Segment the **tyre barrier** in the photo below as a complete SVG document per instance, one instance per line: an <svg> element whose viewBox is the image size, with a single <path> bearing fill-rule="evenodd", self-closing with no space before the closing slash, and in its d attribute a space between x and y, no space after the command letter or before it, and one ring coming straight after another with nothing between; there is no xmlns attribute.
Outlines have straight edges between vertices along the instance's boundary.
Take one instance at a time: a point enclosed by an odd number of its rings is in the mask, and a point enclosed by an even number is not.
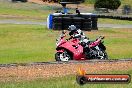
<svg viewBox="0 0 132 88"><path fill-rule="evenodd" d="M75 25L78 28L82 30L85 30L85 31L98 30L97 23L98 20L97 19L98 19L96 15L90 14L90 15L89 14L86 14L84 15L84 14L77 15L77 14L67 14L67 15L64 15L64 14L59 14L59 15L52 15L53 17L52 17L52 22L50 22L50 26L51 26L51 23L52 23L52 27L49 28L52 28L53 30L67 30L69 26L69 25ZM47 25L49 25L48 23ZM51 14L50 14L51 17ZM51 21L51 19L50 20Z"/></svg>
<svg viewBox="0 0 132 88"><path fill-rule="evenodd" d="M62 28L62 23L57 23L53 24L53 29L55 30L56 29L61 30Z"/></svg>
<svg viewBox="0 0 132 88"><path fill-rule="evenodd" d="M96 18L92 18L92 22L91 20L92 24L91 22L92 26L91 24L93 30L98 30L97 23L98 19Z"/></svg>
<svg viewBox="0 0 132 88"><path fill-rule="evenodd" d="M12 0L12 2L17 2L18 1L23 2L27 2L29 0Z"/></svg>
<svg viewBox="0 0 132 88"><path fill-rule="evenodd" d="M59 61L43 62L38 62L24 63L16 63L4 64L0 64L0 67L14 67L23 66L27 66L40 65L44 65L57 64L69 64L76 63L74 64L87 63L94 63L92 64L104 62L115 63L120 62L118 63L123 62L131 62L132 60L132 58L120 58L116 59L118 58L114 59L102 60L97 59L91 60L81 60L83 61L72 60L67 62Z"/></svg>
<svg viewBox="0 0 132 88"><path fill-rule="evenodd" d="M128 16L117 16L105 15L97 15L98 18L105 18L114 19L121 20L125 20L132 21L132 17Z"/></svg>

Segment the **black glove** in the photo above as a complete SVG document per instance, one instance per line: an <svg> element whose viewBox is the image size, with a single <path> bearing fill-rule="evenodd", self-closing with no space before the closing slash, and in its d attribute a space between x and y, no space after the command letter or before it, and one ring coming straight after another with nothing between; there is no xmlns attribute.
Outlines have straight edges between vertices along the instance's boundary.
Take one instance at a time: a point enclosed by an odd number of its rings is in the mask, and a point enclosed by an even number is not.
<svg viewBox="0 0 132 88"><path fill-rule="evenodd" d="M84 48L86 45L86 43L85 42L81 42L81 44Z"/></svg>

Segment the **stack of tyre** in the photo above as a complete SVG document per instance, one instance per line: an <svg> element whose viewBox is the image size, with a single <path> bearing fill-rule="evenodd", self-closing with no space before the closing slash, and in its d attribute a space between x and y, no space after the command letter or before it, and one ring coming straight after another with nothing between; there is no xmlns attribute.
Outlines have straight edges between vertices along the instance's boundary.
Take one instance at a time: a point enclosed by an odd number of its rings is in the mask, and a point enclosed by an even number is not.
<svg viewBox="0 0 132 88"><path fill-rule="evenodd" d="M89 31L91 31L92 27L92 22L91 17L87 16L89 17L84 17L84 19L82 21L82 30Z"/></svg>
<svg viewBox="0 0 132 88"><path fill-rule="evenodd" d="M83 16L73 15L64 15L54 16L53 14L53 16L52 20L53 18L52 22L49 23L52 23L53 27L52 25L52 29L57 30L64 30L69 29L67 28L71 25L74 25L78 28L82 30L89 31L93 30L97 30L98 29L97 24L97 16L92 15L94 16L89 15L91 16L86 15L88 16L84 15L86 16L81 15Z"/></svg>
<svg viewBox="0 0 132 88"><path fill-rule="evenodd" d="M98 20L98 16L96 15L91 15L91 21L92 19L91 23L92 21L91 25L92 23L92 28L91 26L92 30L98 30L98 25L97 24Z"/></svg>
<svg viewBox="0 0 132 88"><path fill-rule="evenodd" d="M89 15L82 15L83 20L82 21L82 30L90 31L93 30L98 30L98 25L97 24L98 20L98 16L93 14Z"/></svg>
<svg viewBox="0 0 132 88"><path fill-rule="evenodd" d="M64 28L62 27L63 25L62 21L63 23L62 18L62 17L54 17L53 20L53 29L56 30L62 30Z"/></svg>
<svg viewBox="0 0 132 88"><path fill-rule="evenodd" d="M17 2L18 1L23 2L27 2L29 0L12 0L12 2Z"/></svg>

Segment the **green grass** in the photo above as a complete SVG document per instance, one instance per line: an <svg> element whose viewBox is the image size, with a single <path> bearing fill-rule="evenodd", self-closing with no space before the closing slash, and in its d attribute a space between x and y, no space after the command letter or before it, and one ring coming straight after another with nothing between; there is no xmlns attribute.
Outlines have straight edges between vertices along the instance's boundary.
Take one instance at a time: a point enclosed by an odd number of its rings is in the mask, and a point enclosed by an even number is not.
<svg viewBox="0 0 132 88"><path fill-rule="evenodd" d="M33 25L18 25L4 24L0 24L0 46L1 44L0 51L0 63L18 63L33 62L52 61L54 61L55 47L56 39L59 35L60 33L60 31L49 30L43 26ZM105 42L105 46L106 44L108 54L110 59L127 58L131 58L132 56L132 34L132 29L110 29L102 28L98 30L100 31L85 32L86 35L90 37L91 40L93 40L100 35L104 35L106 37Z"/></svg>
<svg viewBox="0 0 132 88"><path fill-rule="evenodd" d="M8 63L13 62L11 63L20 62L24 62L41 61L48 61L53 60L54 53L55 41L54 33L48 30L43 26L29 25L10 25L6 24L8 25L0 25L0 45L2 45L2 47L0 49L0 63Z"/></svg>
<svg viewBox="0 0 132 88"><path fill-rule="evenodd" d="M121 2L124 6L124 4L128 4L132 6L132 0L121 0Z"/></svg>
<svg viewBox="0 0 132 88"><path fill-rule="evenodd" d="M85 0L85 4L94 4L96 0Z"/></svg>
<svg viewBox="0 0 132 88"><path fill-rule="evenodd" d="M42 5L31 3L16 3L6 2L6 1L4 2L0 1L0 15L7 15L7 17L10 16L15 16L15 18L20 18L31 19L29 18L36 19L40 19L42 20L47 18L48 14L52 13L52 7L47 5ZM53 7L56 8L58 7Z"/></svg>
<svg viewBox="0 0 132 88"><path fill-rule="evenodd" d="M128 84L86 84L82 86L81 86L76 83L76 76L74 75L75 76L71 75L73 76L68 76L55 78L47 79L39 79L27 81L23 81L17 82L18 81L13 82L15 81L5 82L3 83L2 81L0 84L0 88L131 88L132 86L132 82L131 82ZM99 72L100 75L100 73L107 74L130 74L132 77L132 69L127 69L127 71L115 71L103 72Z"/></svg>

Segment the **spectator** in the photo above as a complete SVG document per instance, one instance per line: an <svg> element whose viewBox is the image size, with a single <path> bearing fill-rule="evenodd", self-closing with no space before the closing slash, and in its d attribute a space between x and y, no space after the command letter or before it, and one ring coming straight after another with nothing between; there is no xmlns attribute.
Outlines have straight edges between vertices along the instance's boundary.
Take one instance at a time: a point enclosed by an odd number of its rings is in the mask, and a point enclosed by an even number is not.
<svg viewBox="0 0 132 88"><path fill-rule="evenodd" d="M76 12L79 16L80 14L80 12L78 8L76 8Z"/></svg>

